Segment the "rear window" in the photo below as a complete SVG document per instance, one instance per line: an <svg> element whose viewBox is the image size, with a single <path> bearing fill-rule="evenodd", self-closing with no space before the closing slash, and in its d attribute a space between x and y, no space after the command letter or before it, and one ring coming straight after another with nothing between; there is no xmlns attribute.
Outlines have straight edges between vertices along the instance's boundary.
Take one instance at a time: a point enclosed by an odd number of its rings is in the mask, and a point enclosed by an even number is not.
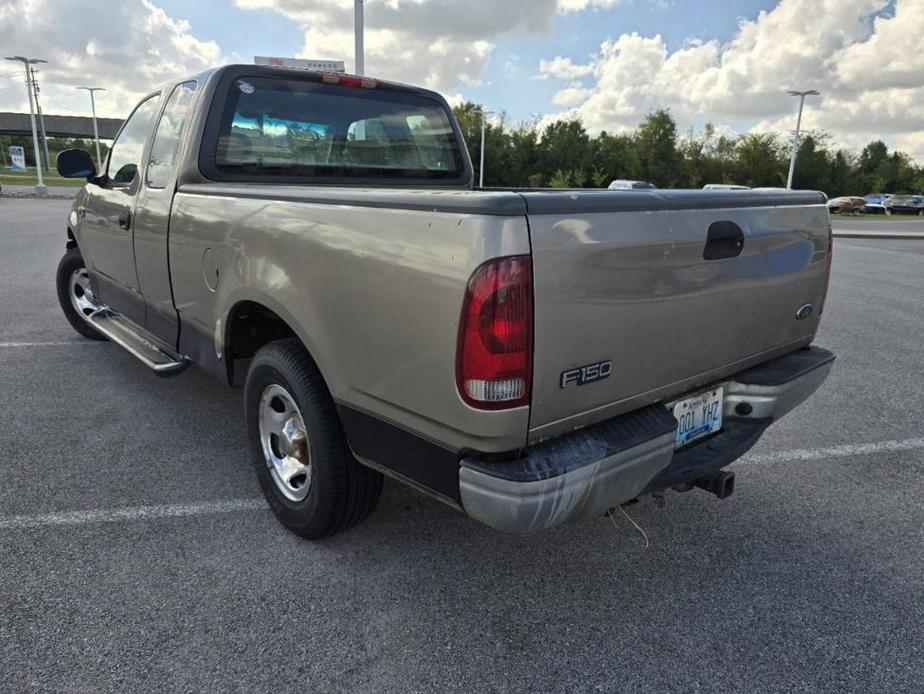
<svg viewBox="0 0 924 694"><path fill-rule="evenodd" d="M329 85L310 79L297 79L257 76L241 76L231 82L223 108L216 138L205 146L214 146L214 164L221 178L240 180L267 180L306 182L372 182L454 181L466 175L464 162L448 116L442 104L425 96L382 89Z"/></svg>

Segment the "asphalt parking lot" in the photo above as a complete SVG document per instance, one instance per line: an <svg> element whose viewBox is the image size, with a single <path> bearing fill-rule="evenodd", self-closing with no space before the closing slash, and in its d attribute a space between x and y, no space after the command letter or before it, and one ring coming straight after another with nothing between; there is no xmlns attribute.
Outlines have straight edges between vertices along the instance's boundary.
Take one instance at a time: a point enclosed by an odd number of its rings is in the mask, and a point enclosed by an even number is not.
<svg viewBox="0 0 924 694"><path fill-rule="evenodd" d="M924 683L924 241L838 239L825 321L817 342L839 354L833 375L811 401L771 429L754 451L736 465L737 493L725 502L698 491L668 495L666 509L646 500L628 509L650 544L623 518L591 520L532 538L500 535L403 486L388 483L378 510L365 525L325 542L310 544L286 532L264 508L245 449L240 395L194 369L173 380L160 380L113 344L85 341L72 331L57 308L53 273L63 249L67 200L0 199L0 691L446 691L921 692Z"/></svg>

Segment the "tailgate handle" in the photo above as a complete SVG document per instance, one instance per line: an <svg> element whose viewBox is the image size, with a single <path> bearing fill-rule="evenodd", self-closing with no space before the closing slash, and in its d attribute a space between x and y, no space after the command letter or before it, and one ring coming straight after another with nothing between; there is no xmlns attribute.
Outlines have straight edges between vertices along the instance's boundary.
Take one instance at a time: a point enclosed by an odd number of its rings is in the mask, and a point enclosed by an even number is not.
<svg viewBox="0 0 924 694"><path fill-rule="evenodd" d="M711 224L708 230L707 240L703 254L704 260L711 260L737 257L741 252L744 246L744 234L740 226L731 221L718 221Z"/></svg>

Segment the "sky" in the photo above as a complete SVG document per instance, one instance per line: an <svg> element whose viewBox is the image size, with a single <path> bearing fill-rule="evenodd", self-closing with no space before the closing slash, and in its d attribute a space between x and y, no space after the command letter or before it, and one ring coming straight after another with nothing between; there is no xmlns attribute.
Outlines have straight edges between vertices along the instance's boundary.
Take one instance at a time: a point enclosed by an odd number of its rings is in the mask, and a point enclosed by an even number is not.
<svg viewBox="0 0 924 694"><path fill-rule="evenodd" d="M786 132L794 127L795 102L786 89L818 89L823 95L808 99L803 127L829 132L833 144L857 150L878 137L924 164L924 0L424 0L366 0L366 74L434 88L452 101L472 100L504 115L509 124L578 116L591 133L631 131L651 109L670 107L683 133L698 133L710 122L721 132ZM0 45L6 53L48 59L39 76L45 113L88 113L88 97L73 87L90 84L108 88L97 96L98 114L124 117L143 93L162 82L218 64L252 61L255 54L345 60L350 71L353 64L353 0L0 0ZM0 110L27 111L25 86L14 62L0 66Z"/></svg>

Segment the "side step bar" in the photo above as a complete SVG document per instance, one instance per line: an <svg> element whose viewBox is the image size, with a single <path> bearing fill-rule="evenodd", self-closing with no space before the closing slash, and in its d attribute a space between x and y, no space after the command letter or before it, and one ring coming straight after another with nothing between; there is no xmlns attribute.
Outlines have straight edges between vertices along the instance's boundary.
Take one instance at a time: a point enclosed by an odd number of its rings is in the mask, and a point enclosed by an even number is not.
<svg viewBox="0 0 924 694"><path fill-rule="evenodd" d="M175 353L148 336L141 328L122 316L105 307L94 312L87 317L88 322L98 331L123 348L160 376L166 377L180 374L189 364L189 360Z"/></svg>

